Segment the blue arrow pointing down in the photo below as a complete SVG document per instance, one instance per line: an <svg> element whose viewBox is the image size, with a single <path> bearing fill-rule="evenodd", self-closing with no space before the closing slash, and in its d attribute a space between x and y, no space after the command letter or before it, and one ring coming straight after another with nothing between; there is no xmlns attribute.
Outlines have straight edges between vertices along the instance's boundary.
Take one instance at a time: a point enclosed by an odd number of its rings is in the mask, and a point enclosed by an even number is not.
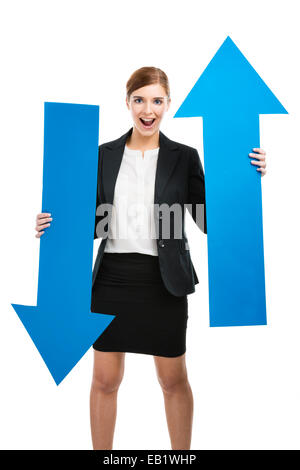
<svg viewBox="0 0 300 470"><path fill-rule="evenodd" d="M227 37L190 92L176 113L173 117L203 117L203 132L208 258L209 294L210 326L266 325L266 313L262 212L261 183L261 175L251 163L248 154L255 148L259 148L259 114L286 114L287 112L256 72L231 39Z"/></svg>
<svg viewBox="0 0 300 470"><path fill-rule="evenodd" d="M116 316L99 314L90 312L92 280L93 247L95 215L95 198L97 181L99 106L58 103L45 103L44 114L44 144L42 212L51 212L53 219L50 227L46 229L40 240L39 274L38 285L37 306L12 305L41 355L57 385L61 382Z"/></svg>

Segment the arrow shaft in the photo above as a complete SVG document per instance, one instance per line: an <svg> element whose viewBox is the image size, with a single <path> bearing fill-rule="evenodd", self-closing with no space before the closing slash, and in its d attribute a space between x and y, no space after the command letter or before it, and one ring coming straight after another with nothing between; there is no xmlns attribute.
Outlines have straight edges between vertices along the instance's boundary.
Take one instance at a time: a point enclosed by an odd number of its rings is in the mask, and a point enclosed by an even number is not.
<svg viewBox="0 0 300 470"><path fill-rule="evenodd" d="M261 187L261 175L252 164L248 155L254 147L259 147L259 117L240 114L233 116L224 115L214 116L206 116L203 121L207 222L210 320L212 326L220 326L266 324L265 289L263 241Z"/></svg>
<svg viewBox="0 0 300 470"><path fill-rule="evenodd" d="M45 103L44 140L43 185L42 204L44 212L51 212L53 219L50 227L46 229L41 241L40 250L38 296L37 303L39 307L56 308L67 304L70 308L79 307L86 309L90 305L93 252L93 238L98 160L98 140L99 110L98 106L65 104L61 103Z"/></svg>

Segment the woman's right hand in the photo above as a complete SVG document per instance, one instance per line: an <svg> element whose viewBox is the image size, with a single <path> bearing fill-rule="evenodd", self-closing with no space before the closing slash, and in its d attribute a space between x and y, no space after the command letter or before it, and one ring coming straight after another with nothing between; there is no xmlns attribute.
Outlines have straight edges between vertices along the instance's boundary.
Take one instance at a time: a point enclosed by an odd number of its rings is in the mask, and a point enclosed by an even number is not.
<svg viewBox="0 0 300 470"><path fill-rule="evenodd" d="M44 233L44 229L50 226L50 224L49 222L53 220L50 216L51 216L51 213L39 213L36 218L36 225L35 229L37 232L35 236L36 238L40 238L45 232Z"/></svg>

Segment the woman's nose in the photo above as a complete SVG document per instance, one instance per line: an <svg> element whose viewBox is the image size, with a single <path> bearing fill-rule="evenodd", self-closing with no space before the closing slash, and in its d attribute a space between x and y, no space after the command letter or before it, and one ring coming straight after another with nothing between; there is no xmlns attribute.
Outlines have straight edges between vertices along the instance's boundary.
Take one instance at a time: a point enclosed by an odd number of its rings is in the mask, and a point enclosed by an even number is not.
<svg viewBox="0 0 300 470"><path fill-rule="evenodd" d="M150 102L149 102L145 104L145 112L149 114L152 114L152 106Z"/></svg>

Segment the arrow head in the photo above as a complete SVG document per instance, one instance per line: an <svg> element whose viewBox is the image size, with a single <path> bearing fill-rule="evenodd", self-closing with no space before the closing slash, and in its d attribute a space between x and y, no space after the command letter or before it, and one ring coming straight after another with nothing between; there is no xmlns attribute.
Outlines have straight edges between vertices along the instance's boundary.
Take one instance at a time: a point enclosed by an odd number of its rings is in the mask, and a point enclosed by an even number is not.
<svg viewBox="0 0 300 470"><path fill-rule="evenodd" d="M223 112L222 114L232 112L262 114L286 114L288 113L257 73L229 36L228 36L216 53L189 93L184 101L173 117L190 117L203 116Z"/></svg>
<svg viewBox="0 0 300 470"><path fill-rule="evenodd" d="M115 315L107 315L96 313L77 311L67 312L65 307L59 311L46 311L38 307L32 306L26 306L15 304L11 304L27 331L47 366L56 384L60 383L108 326L115 317Z"/></svg>

